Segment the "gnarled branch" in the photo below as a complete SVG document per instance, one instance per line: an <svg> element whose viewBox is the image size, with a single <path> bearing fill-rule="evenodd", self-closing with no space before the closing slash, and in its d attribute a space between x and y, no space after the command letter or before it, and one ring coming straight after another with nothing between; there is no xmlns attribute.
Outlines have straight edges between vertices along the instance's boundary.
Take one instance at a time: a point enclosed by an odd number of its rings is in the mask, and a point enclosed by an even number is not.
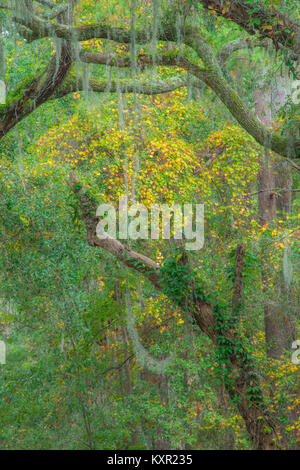
<svg viewBox="0 0 300 470"><path fill-rule="evenodd" d="M224 2L223 0L198 0L205 8L229 20L233 21L244 29L251 35L259 34L260 38L268 38L272 40L276 47L282 46L289 49L295 54L295 58L300 58L300 24L279 12L277 8L273 5L269 10L255 2L251 3L245 0L236 0Z"/></svg>
<svg viewBox="0 0 300 470"><path fill-rule="evenodd" d="M72 171L67 182L72 191L79 196L79 203L82 217L86 228L88 245L96 247L101 247L116 257L126 266L134 269L139 272L153 284L156 288L161 289L161 277L159 272L160 268L153 260L143 255L132 250L127 246L107 235L106 238L100 239L95 232L99 221L97 217L96 217L97 205L94 199L90 196L85 188L78 184L78 180L75 174Z"/></svg>
<svg viewBox="0 0 300 470"><path fill-rule="evenodd" d="M184 313L188 313L192 316L199 327L212 341L218 347L223 348L225 344L229 351L227 359L231 366L230 378L226 382L226 386L231 399L236 400L238 408L245 422L248 431L257 449L271 449L275 447L274 440L277 433L273 431L274 425L263 399L263 395L255 369L255 364L243 347L242 340L236 332L230 328L217 327L217 321L212 306L194 294L192 298L187 298L184 306L179 301L179 307L183 309ZM125 265L139 272L153 284L159 291L169 282L162 277L159 266L149 258L132 250L109 236L103 239L99 239L96 234L96 229L98 222L96 215L97 204L85 188L80 185L76 176L72 172L69 177L68 184L72 191L77 194L81 214L86 227L89 246L101 247L116 257ZM252 398L248 391L255 385L255 397ZM182 289L190 290L192 285L183 285ZM240 264L237 271L240 272Z"/></svg>

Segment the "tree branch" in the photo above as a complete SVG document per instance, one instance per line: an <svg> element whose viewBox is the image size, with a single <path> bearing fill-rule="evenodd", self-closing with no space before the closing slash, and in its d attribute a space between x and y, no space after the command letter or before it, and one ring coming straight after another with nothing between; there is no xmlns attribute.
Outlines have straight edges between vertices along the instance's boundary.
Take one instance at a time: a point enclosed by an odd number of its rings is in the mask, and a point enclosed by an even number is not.
<svg viewBox="0 0 300 470"><path fill-rule="evenodd" d="M121 67L130 67L132 64L132 59L129 55L123 56L116 54L107 54L85 51L81 51L80 55L80 59L82 62L103 65ZM167 54L156 54L154 58L153 55L138 53L135 59L137 65L144 67L150 65L177 66L177 67L183 64L177 51L174 48L171 52L169 49Z"/></svg>
<svg viewBox="0 0 300 470"><path fill-rule="evenodd" d="M294 151L296 158L300 158L300 142L296 141L292 149L289 139L263 124L247 106L233 88L229 84L223 74L219 63L210 46L198 33L194 28L190 28L187 32L184 40L186 44L193 48L197 53L204 63L205 69L199 67L195 64L190 69L193 74L208 85L218 96L239 123L257 142L263 146L267 145L271 150L286 158L290 158L292 152Z"/></svg>

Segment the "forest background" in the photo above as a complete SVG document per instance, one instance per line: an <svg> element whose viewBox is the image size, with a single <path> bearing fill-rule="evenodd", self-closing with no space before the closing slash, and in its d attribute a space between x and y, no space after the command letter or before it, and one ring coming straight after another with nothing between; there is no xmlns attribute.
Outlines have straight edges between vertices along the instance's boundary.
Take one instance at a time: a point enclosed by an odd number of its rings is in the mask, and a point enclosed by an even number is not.
<svg viewBox="0 0 300 470"><path fill-rule="evenodd" d="M0 366L0 449L299 449L299 301L299 242L300 72L300 40L299 5L297 0L201 0L68 0L1 0L0 80L7 93L0 107L0 338L6 346L6 363ZM99 240L96 235L98 205L105 202L117 207L120 195L149 208L154 204L205 204L205 245L200 251L187 251L179 240Z"/></svg>

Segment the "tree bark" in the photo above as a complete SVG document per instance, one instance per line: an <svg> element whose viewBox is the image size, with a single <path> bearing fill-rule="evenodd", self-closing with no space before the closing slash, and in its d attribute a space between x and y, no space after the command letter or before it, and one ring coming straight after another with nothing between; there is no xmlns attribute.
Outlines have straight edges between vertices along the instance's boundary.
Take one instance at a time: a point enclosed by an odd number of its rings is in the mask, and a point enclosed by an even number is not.
<svg viewBox="0 0 300 470"><path fill-rule="evenodd" d="M21 97L9 105L2 114L3 118L0 117L0 138L7 134L15 125L31 113L42 104L49 100L64 81L70 69L72 62L72 55L70 42L62 41L60 50L56 51L55 55L51 60L47 70L41 76L34 79L31 83L29 82Z"/></svg>
<svg viewBox="0 0 300 470"><path fill-rule="evenodd" d="M291 186L292 182L290 165L286 165L279 160L274 174L274 167L268 154L268 149L266 149L266 154L262 158L262 162L258 177L259 201L259 222L261 226L267 225L276 218L276 212L279 211L283 217L291 208ZM267 299L264 309L265 332L266 336L267 353L270 358L278 359L283 355L286 350L290 348L295 335L295 329L290 316L286 309L287 305L284 301L285 295L279 284L278 288L281 292L282 304L272 303ZM266 125L271 126L273 122L273 118L271 104L271 87L265 89L262 81L258 81L259 88L255 92L256 97L255 104L256 113L259 119ZM268 297L269 292L268 285L268 279L273 275L269 266L269 255L264 246L262 249L262 280L266 297ZM283 189L277 197L276 188ZM281 91L277 89L277 95ZM281 94L284 100L284 93ZM283 84L281 79L281 88Z"/></svg>
<svg viewBox="0 0 300 470"><path fill-rule="evenodd" d="M267 356L271 361L280 359L291 346L296 336L296 330L289 310L290 306L288 300L289 294L284 287L283 278L281 274L281 281L277 282L277 287L280 294L280 303L269 301L270 291L268 284L270 278L274 277L270 263L270 257L267 249L263 245L261 254L262 264L262 281L266 298L264 309L264 316L266 347ZM266 150L267 155L262 160L262 165L258 175L259 187L259 222L262 227L274 221L278 213L284 219L291 209L291 189L292 185L291 168L289 164L285 165L279 158L275 164L271 163L268 157L268 150ZM271 103L271 89L264 90L261 82L257 82L262 86L256 92L256 112L259 118L265 123L270 126L273 121L273 117L276 112L272 114ZM284 82L284 78L278 78L279 86L277 85L273 93L277 96L275 103L277 107L283 106L286 99L286 94L283 86ZM288 447L288 437L284 425L280 423L280 429L283 446ZM291 423L296 420L295 412L286 411L286 415ZM275 382L272 382L270 391L273 398L274 398L276 390ZM283 411L275 407L278 414ZM273 297L277 297L273 287Z"/></svg>

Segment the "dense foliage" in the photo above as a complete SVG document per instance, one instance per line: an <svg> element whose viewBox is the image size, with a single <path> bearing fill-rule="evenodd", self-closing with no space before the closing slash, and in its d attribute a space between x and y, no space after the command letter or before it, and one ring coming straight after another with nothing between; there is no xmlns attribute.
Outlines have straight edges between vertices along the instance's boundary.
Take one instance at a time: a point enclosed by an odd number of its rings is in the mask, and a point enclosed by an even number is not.
<svg viewBox="0 0 300 470"><path fill-rule="evenodd" d="M287 33L280 27L283 14L299 29L297 2L257 1L237 2L251 6L250 18L230 21L232 1L220 11L218 1L83 0L66 2L1 1L2 78L8 89L6 104L0 105L0 337L7 345L6 364L0 365L0 449L215 449L298 448L299 444L299 366L293 345L299 324L299 169L297 162L299 137L299 105L293 94L299 75L295 44L282 41ZM128 259L90 242L83 196L92 204L109 203L117 208L120 195L149 208L154 204L205 204L205 244L200 251L187 251L179 240L127 240ZM62 37L59 28L39 30L29 10L46 21L88 30L90 24L112 27L108 37L98 32L93 38ZM75 58L60 82L39 93L49 72L60 75L60 52L70 45ZM155 282L131 257L131 249L156 263ZM196 29L215 54L214 58L202 43L197 50ZM202 310L212 312L211 330L203 324ZM269 27L262 12L279 12ZM70 184L70 175L76 175L76 186ZM272 33L277 26L276 46ZM169 33L170 22L177 31ZM255 415L255 430L250 426ZM143 30L148 39L141 40Z"/></svg>

